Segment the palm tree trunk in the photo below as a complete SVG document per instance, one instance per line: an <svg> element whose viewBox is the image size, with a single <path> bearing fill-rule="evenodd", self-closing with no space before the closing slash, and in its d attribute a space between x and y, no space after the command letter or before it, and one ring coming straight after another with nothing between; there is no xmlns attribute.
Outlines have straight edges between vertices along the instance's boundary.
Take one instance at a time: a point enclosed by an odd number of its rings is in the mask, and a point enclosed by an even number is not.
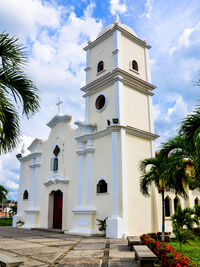
<svg viewBox="0 0 200 267"><path fill-rule="evenodd" d="M162 240L164 243L164 239L165 227L165 212L164 197L164 190L162 190Z"/></svg>

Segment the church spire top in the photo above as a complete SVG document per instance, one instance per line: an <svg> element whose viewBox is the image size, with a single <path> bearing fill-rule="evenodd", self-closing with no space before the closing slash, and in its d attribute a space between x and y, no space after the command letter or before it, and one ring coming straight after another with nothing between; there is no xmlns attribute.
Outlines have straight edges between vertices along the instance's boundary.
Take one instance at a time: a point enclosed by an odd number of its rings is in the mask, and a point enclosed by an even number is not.
<svg viewBox="0 0 200 267"><path fill-rule="evenodd" d="M121 23L119 19L119 17L117 13L116 13L113 20L113 24L116 25Z"/></svg>

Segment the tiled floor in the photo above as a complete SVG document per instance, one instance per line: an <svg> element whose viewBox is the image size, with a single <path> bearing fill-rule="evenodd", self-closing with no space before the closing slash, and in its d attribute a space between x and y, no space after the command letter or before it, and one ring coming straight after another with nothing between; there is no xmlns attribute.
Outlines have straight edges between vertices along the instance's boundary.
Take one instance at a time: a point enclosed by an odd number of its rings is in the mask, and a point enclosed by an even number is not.
<svg viewBox="0 0 200 267"><path fill-rule="evenodd" d="M110 239L99 237L87 237L67 235L66 234L52 233L34 230L19 229L10 227L0 227L0 253L14 257L21 258L24 262L24 266L56 266L60 267L69 266L69 267L76 266L76 267L83 266L105 267L109 266L112 267L116 266L130 267L128 266L138 267L138 263L134 260L134 252L129 251L126 240Z"/></svg>

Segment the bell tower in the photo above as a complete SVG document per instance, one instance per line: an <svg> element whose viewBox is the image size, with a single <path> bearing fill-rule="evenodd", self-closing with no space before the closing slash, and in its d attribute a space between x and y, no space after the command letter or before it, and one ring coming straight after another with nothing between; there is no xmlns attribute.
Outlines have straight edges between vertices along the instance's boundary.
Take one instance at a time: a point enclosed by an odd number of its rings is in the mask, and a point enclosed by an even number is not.
<svg viewBox="0 0 200 267"><path fill-rule="evenodd" d="M104 130L108 125L113 123L137 128L146 131L153 132L153 127L151 105L152 90L156 87L151 85L151 81L148 51L150 47L145 40L140 40L132 29L120 22L118 15L116 15L112 24L108 26L99 33L96 40L87 43L89 44L83 49L87 52L86 61L86 85L81 90L85 92L86 108L85 120L90 123L97 123L97 130Z"/></svg>
<svg viewBox="0 0 200 267"><path fill-rule="evenodd" d="M150 47L145 40L140 40L131 28L121 23L117 14L112 24L103 29L93 42L89 42L85 48L86 54L86 85L80 89L84 92L85 104L85 122L76 122L79 128L79 136L75 139L78 141L79 173L78 181L79 185L79 205L74 211L76 218L76 222L80 222L80 217L84 212L94 229L96 219L103 219L107 218L106 237L120 237L130 234L139 234L152 231L153 227L152 200L141 195L139 186L140 174L138 167L140 160L154 156L153 142L158 136L154 134L154 129L152 115L152 90L156 88L151 83L149 59L148 51ZM100 194L96 187L101 179L108 189L106 194ZM88 233L93 233L95 230L88 227ZM84 226L77 225L77 230ZM144 210L143 215L140 210Z"/></svg>

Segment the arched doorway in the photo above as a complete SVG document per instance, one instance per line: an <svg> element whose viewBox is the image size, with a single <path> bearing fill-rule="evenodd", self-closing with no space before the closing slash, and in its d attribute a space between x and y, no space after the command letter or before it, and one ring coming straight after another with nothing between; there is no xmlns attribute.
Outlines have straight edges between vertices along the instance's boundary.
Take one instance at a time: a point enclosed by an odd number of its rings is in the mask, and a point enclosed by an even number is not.
<svg viewBox="0 0 200 267"><path fill-rule="evenodd" d="M52 191L49 195L49 208L48 227L51 228L58 229L62 229L62 211L63 193L59 190L55 191Z"/></svg>

